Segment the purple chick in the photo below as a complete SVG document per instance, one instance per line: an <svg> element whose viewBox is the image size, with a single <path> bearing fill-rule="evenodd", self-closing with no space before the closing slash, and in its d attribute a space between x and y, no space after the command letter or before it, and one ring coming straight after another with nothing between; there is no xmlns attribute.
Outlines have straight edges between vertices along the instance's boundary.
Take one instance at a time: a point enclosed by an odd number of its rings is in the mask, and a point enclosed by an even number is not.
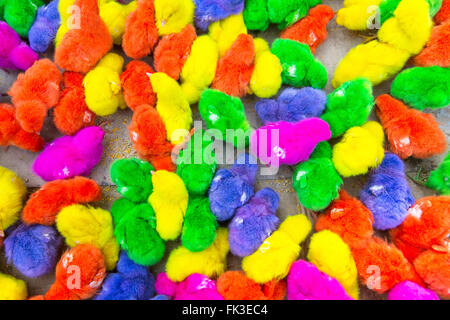
<svg viewBox="0 0 450 320"><path fill-rule="evenodd" d="M229 239L230 251L235 255L241 257L248 256L255 252L268 237L278 228L279 220L276 214L279 202L279 197L276 192L269 188L265 188L257 192L253 198L245 205L236 210L236 214L229 225Z"/></svg>
<svg viewBox="0 0 450 320"><path fill-rule="evenodd" d="M322 272L312 263L303 260L299 260L292 264L287 280L288 300L353 300L346 292L340 283L335 279Z"/></svg>
<svg viewBox="0 0 450 320"><path fill-rule="evenodd" d="M403 281L392 288L388 295L388 300L439 300L438 295L434 292L425 288L424 288L417 284L411 281Z"/></svg>
<svg viewBox="0 0 450 320"><path fill-rule="evenodd" d="M212 182L209 193L210 205L211 211L216 217L218 221L225 221L231 219L234 215L236 209L246 204L254 194L254 187L256 176L258 169L255 158L247 154L240 154L235 163L230 169L222 169L217 172Z"/></svg>
<svg viewBox="0 0 450 320"><path fill-rule="evenodd" d="M387 152L380 166L372 172L367 183L360 193L360 199L368 209L372 212L374 220L374 228L380 230L386 230L394 228L401 224L407 215L409 209L415 202L406 178L404 171L404 163L397 155Z"/></svg>
<svg viewBox="0 0 450 320"><path fill-rule="evenodd" d="M210 24L216 21L221 20L231 15L238 14L243 11L244 7L244 0L194 0L195 6L195 22L196 26L205 31L207 30Z"/></svg>
<svg viewBox="0 0 450 320"><path fill-rule="evenodd" d="M101 160L103 149L102 142L105 134L102 128L94 126L80 130L75 136L64 136L55 140L45 148L43 152L37 157L33 165L33 171L45 181L51 181L61 179L66 179L78 176L89 176L92 170Z"/></svg>
<svg viewBox="0 0 450 320"><path fill-rule="evenodd" d="M155 280L153 276L147 268L133 262L124 251L122 251L117 266L117 273L110 273L106 278L103 284L101 292L95 297L95 300L149 300L155 294Z"/></svg>
<svg viewBox="0 0 450 320"><path fill-rule="evenodd" d="M59 258L58 254L63 239L53 227L41 225L29 225L21 224L4 240L5 253L8 263L13 264L17 270L27 277L32 278L36 278L53 272Z"/></svg>
<svg viewBox="0 0 450 320"><path fill-rule="evenodd" d="M293 88L288 88L283 91L277 100L271 99L263 99L257 102L255 106L256 111L264 124L267 124L280 121L297 122L309 118L319 117L324 112L327 99L325 92L321 90L309 87L299 89Z"/></svg>
<svg viewBox="0 0 450 320"><path fill-rule="evenodd" d="M28 33L28 38L30 43L30 47L37 52L45 52L55 39L58 29L61 23L61 18L58 9L59 0L54 0L44 6L39 7L37 11L36 18Z"/></svg>
<svg viewBox="0 0 450 320"><path fill-rule="evenodd" d="M28 45L21 41L19 36L6 22L0 21L0 69L8 69L15 70L19 69L24 71L33 65L33 63L39 59L38 54L31 49Z"/></svg>

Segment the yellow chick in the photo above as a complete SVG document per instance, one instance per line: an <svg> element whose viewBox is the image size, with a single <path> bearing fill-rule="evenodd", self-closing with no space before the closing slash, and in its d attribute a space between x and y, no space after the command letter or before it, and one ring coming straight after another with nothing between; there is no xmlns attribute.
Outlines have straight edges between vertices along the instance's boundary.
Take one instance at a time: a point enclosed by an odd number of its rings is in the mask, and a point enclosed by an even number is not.
<svg viewBox="0 0 450 320"><path fill-rule="evenodd" d="M206 250L199 252L192 252L182 246L180 246L172 251L169 256L166 266L166 272L168 277L173 281L178 282L182 281L192 274L196 273L208 276L208 277L212 278L220 276L227 269L227 256L229 251L228 234L228 230L225 228L219 228L217 231L217 236L213 244Z"/></svg>
<svg viewBox="0 0 450 320"><path fill-rule="evenodd" d="M306 216L302 214L289 216L271 236L267 238L257 251L242 260L242 268L248 277L259 283L265 283L275 279L277 280L285 278L289 272L291 265L297 259L301 249L299 244L305 240L311 230L311 223Z"/></svg>
<svg viewBox="0 0 450 320"><path fill-rule="evenodd" d="M183 142L188 135L192 124L192 112L188 103L179 84L165 73L156 73L149 75L153 89L157 96L156 108L166 127L167 135L169 141L176 145Z"/></svg>
<svg viewBox="0 0 450 320"><path fill-rule="evenodd" d="M432 21L429 14L429 6L427 0L402 0L399 4L395 11L393 16L384 23L378 33L378 39L382 42L388 43L397 48L407 51L412 55L418 54L426 44L430 36L432 27Z"/></svg>
<svg viewBox="0 0 450 320"><path fill-rule="evenodd" d="M247 29L245 25L242 13L236 15L232 15L222 20L217 21L213 23L209 26L209 35L218 43L219 53L220 57L224 56L225 54L231 47L239 35L243 33L247 35Z"/></svg>
<svg viewBox="0 0 450 320"><path fill-rule="evenodd" d="M63 38L66 33L70 30L70 28L75 26L80 23L80 15L79 17L80 11L74 6L75 0L59 0L58 6L58 10L60 15L61 23L56 35L55 42L55 47L57 47Z"/></svg>
<svg viewBox="0 0 450 320"><path fill-rule="evenodd" d="M378 39L365 44L361 44L350 50L348 54L341 61L336 69L332 82L332 85L336 88L346 81L361 77L365 77L369 79L374 86L390 78L400 71L412 55L419 53L430 37L432 24L429 14L429 6L426 0L402 0L394 12L393 16L385 21L378 32Z"/></svg>
<svg viewBox="0 0 450 320"><path fill-rule="evenodd" d="M23 206L23 202L27 191L24 183L18 175L12 171L4 167L0 166L0 239L4 237L4 231L18 220Z"/></svg>
<svg viewBox="0 0 450 320"><path fill-rule="evenodd" d="M356 265L348 245L341 239L339 235L328 230L324 230L312 235L307 258L312 263L321 271L336 279L343 287L350 296L355 299L358 299L359 295L359 290Z"/></svg>
<svg viewBox="0 0 450 320"><path fill-rule="evenodd" d="M7 274L0 273L0 300L27 300L28 294L26 283L23 281Z"/></svg>
<svg viewBox="0 0 450 320"><path fill-rule="evenodd" d="M177 174L163 170L159 170L152 175L153 191L148 200L155 212L156 218L156 229L160 236L164 240L176 240L181 233L185 214L188 206L188 201L189 199L188 192L182 179Z"/></svg>
<svg viewBox="0 0 450 320"><path fill-rule="evenodd" d="M271 53L269 46L266 40L259 38L254 38L255 52L255 64L250 83L250 91L258 97L261 98L269 98L276 95L281 86L282 82L281 74L283 70L280 61L277 56Z"/></svg>
<svg viewBox="0 0 450 320"><path fill-rule="evenodd" d="M345 27L351 30L368 30L371 26L376 27L376 19L379 19L379 5L383 0L344 0L343 7L337 13L336 19L336 23Z"/></svg>
<svg viewBox="0 0 450 320"><path fill-rule="evenodd" d="M195 6L192 0L155 0L154 3L155 9L155 13L156 25L158 29L158 32L161 36L179 32L188 24L192 23L194 18L194 14Z"/></svg>
<svg viewBox="0 0 450 320"><path fill-rule="evenodd" d="M353 176L367 173L369 169L374 168L381 164L384 157L384 150L383 146L384 140L384 133L382 127L378 122L370 121L360 127L354 127L348 130L341 141L334 146L333 151L332 160L339 174L345 177Z"/></svg>
<svg viewBox="0 0 450 320"><path fill-rule="evenodd" d="M182 83L181 88L186 98L191 105L199 101L200 96L204 89L208 88L214 79L216 72L217 63L219 58L217 43L208 35L202 35L197 38L192 45L190 54L183 67L181 74L181 81Z"/></svg>
<svg viewBox="0 0 450 320"><path fill-rule="evenodd" d="M57 229L66 240L67 245L74 247L79 244L91 244L99 248L102 252L105 258L105 263L108 270L113 270L117 263L120 248L114 236L114 228L111 214L107 211L100 208L94 208L89 206L77 205L72 205L62 209L57 217L56 224Z"/></svg>
<svg viewBox="0 0 450 320"><path fill-rule="evenodd" d="M341 60L335 72L332 82L333 87L336 88L340 86L345 82L361 77L365 77L371 81L374 86L390 78L400 71L411 55L407 51L399 49L386 43L382 43L377 40L373 41L359 45L351 49L347 55Z"/></svg>
<svg viewBox="0 0 450 320"><path fill-rule="evenodd" d="M119 45L122 43L122 37L125 31L125 26L126 20L129 14L134 11L137 7L137 0L134 0L127 4L122 4L114 0L99 0L99 10L100 16L107 26L110 33L112 37L114 44Z"/></svg>
<svg viewBox="0 0 450 320"><path fill-rule="evenodd" d="M120 55L113 53L109 53L102 58L95 68L88 72L84 79L83 83L85 90L85 98L88 108L97 115L102 116L107 116L115 113L119 107L125 110L126 106L122 92L121 85L120 74L122 71L124 60Z"/></svg>

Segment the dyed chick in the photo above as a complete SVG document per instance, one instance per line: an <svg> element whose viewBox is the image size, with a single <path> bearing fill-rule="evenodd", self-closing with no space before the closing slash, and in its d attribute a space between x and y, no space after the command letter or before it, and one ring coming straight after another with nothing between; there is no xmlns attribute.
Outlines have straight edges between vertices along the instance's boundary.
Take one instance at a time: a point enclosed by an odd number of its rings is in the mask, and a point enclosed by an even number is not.
<svg viewBox="0 0 450 320"><path fill-rule="evenodd" d="M202 130L194 132L190 140L185 147L180 152L177 161L177 173L181 178L183 180L188 191L191 196L202 196L207 194L217 169L217 159L213 148L212 147L213 140Z"/></svg>
<svg viewBox="0 0 450 320"><path fill-rule="evenodd" d="M395 99L388 95L384 94L376 98L377 114L385 130L390 146L390 150L403 159L410 157L419 158L426 158L443 153L446 149L446 140L445 135L439 127L437 120L432 114L426 114L420 111L409 108L400 101Z"/></svg>
<svg viewBox="0 0 450 320"><path fill-rule="evenodd" d="M154 91L156 93L157 99L156 109L161 117L166 127L168 140L174 144L178 144L184 141L188 134L192 124L192 112L188 102L185 97L181 88L177 82L166 74L157 72L149 77Z"/></svg>
<svg viewBox="0 0 450 320"><path fill-rule="evenodd" d="M340 283L336 279L331 277L325 273L320 271L314 264L303 260L298 260L291 265L287 280L288 300L353 300L346 292Z"/></svg>
<svg viewBox="0 0 450 320"><path fill-rule="evenodd" d="M217 43L208 35L202 35L195 39L191 47L191 51L184 64L180 75L181 81L181 88L188 102L191 104L198 102L203 91L209 87L213 81L216 73L219 56Z"/></svg>
<svg viewBox="0 0 450 320"><path fill-rule="evenodd" d="M289 165L294 165L300 162L308 160L313 151L319 142L325 141L331 138L331 134L328 123L318 118L310 118L294 123L280 121L266 125L254 131L250 138L250 148L252 153L258 156L261 161L274 167L277 167L284 164Z"/></svg>
<svg viewBox="0 0 450 320"><path fill-rule="evenodd" d="M0 104L0 146L14 146L18 148L30 151L35 152L41 151L44 145L44 140L39 134L35 133L31 133L24 130L21 126L17 120L15 116L16 109L12 106L8 104Z"/></svg>
<svg viewBox="0 0 450 320"><path fill-rule="evenodd" d="M157 72L164 72L172 78L178 80L181 72L186 61L190 56L192 45L197 37L195 29L193 25L189 24L178 33L170 34L162 37L154 51L154 65Z"/></svg>
<svg viewBox="0 0 450 320"><path fill-rule="evenodd" d="M56 221L56 226L59 232L65 239L67 245L73 248L80 244L92 244L101 250L105 259L105 263L107 270L114 270L118 259L119 247L113 234L114 230L113 221L111 214L105 210L98 208L76 204L63 208L58 215Z"/></svg>
<svg viewBox="0 0 450 320"><path fill-rule="evenodd" d="M124 72L120 76L123 95L127 106L134 111L141 105L148 105L154 107L156 103L156 95L153 90L151 83L149 80L149 76L154 73L154 69L143 61L134 60L127 64Z"/></svg>
<svg viewBox="0 0 450 320"><path fill-rule="evenodd" d="M332 160L339 174L345 177L353 176L367 173L370 168L376 168L382 161L384 157L384 148L383 150L384 134L381 125L374 121L370 121L360 127L355 127L347 131L341 141L334 146Z"/></svg>
<svg viewBox="0 0 450 320"><path fill-rule="evenodd" d="M62 76L56 65L51 61L47 59L41 59L33 64L25 73L20 74L14 84L8 92L16 109L16 119L25 131L33 133L39 133L43 126L48 110L55 106L58 102L60 97L60 84L62 80Z"/></svg>
<svg viewBox="0 0 450 320"><path fill-rule="evenodd" d="M100 201L102 197L102 189L95 181L84 177L75 177L75 178L64 180L57 180L46 183L37 191L32 194L28 200L23 210L22 219L26 224L39 224L49 226L54 225L58 213L65 207L75 204L85 204Z"/></svg>
<svg viewBox="0 0 450 320"><path fill-rule="evenodd" d="M182 226L188 205L189 196L184 183L178 175L164 170L156 171L152 176L153 191L148 200L148 201L155 211L156 219L156 229L163 240L174 240L178 238L182 231Z"/></svg>
<svg viewBox="0 0 450 320"><path fill-rule="evenodd" d="M414 266L417 272L424 281L428 288L435 292L444 299L449 300L450 296L448 289L450 285L450 253L443 251L427 250L418 256L414 261Z"/></svg>
<svg viewBox="0 0 450 320"><path fill-rule="evenodd" d="M165 250L165 243L156 231L156 218L154 210L150 205L145 203L139 204L134 203L124 198L115 201L111 209L111 213L113 217L115 226L114 233L117 241L121 247L127 254L130 259L136 263L145 266L151 266L157 263L163 258Z"/></svg>
<svg viewBox="0 0 450 320"><path fill-rule="evenodd" d="M300 203L307 208L314 211L319 211L325 209L334 200L338 197L338 193L343 183L342 179L337 172L331 159L332 155L332 150L328 142L320 142L316 147L308 160L297 165L293 177L293 187L297 194Z"/></svg>
<svg viewBox="0 0 450 320"><path fill-rule="evenodd" d="M95 114L88 107L85 100L85 89L83 85L83 81L84 75L73 72L65 72L63 75L64 85L64 89L61 94L61 97L58 103L54 108L53 113L53 120L55 125L60 132L66 135L73 135L83 128L95 125Z"/></svg>
<svg viewBox="0 0 450 320"><path fill-rule="evenodd" d="M320 117L325 109L326 101L327 99L325 93L321 90L308 87L299 89L293 88L285 88L277 99L260 99L255 105L255 109L262 122L266 125L270 123L281 121L296 122L309 118Z"/></svg>
<svg viewBox="0 0 450 320"><path fill-rule="evenodd" d="M74 136L65 136L58 138L48 145L44 150L35 160L33 164L33 171L45 181L51 181L59 179L65 179L77 176L89 176L94 167L100 162L102 156L103 148L102 143L105 133L101 127L88 127L80 131Z"/></svg>
<svg viewBox="0 0 450 320"><path fill-rule="evenodd" d="M316 60L309 49L308 45L289 39L277 39L272 43L271 52L276 55L279 59L283 68L282 75L283 84L295 87L306 87L308 86L320 89L324 88L327 82L327 71L320 61Z"/></svg>
<svg viewBox="0 0 450 320"><path fill-rule="evenodd" d="M120 74L122 71L124 60L121 56L113 53L109 53L103 57L95 67L84 78L83 83L85 90L85 98L88 108L98 116L107 116L115 113L118 108L125 109L126 105L122 93L121 87Z"/></svg>
<svg viewBox="0 0 450 320"><path fill-rule="evenodd" d="M22 70L26 70L33 65L33 63L39 59L38 54L32 49L24 42L22 42L18 34L4 21L0 21L0 38L2 42L2 46L0 49L0 68L5 69L10 69L14 70L18 69Z"/></svg>
<svg viewBox="0 0 450 320"><path fill-rule="evenodd" d="M172 281L178 282L182 281L192 274L198 273L211 278L220 276L227 269L227 256L229 251L228 238L228 232L226 228L219 228L217 231L217 236L213 244L207 249L200 252L192 252L182 246L180 246L173 250L170 254L166 264L166 271L168 278Z"/></svg>
<svg viewBox="0 0 450 320"><path fill-rule="evenodd" d="M391 95L395 98L400 99L413 108L423 111L426 108L434 109L447 107L450 103L450 69L437 66L433 66L431 67L417 67L406 69L397 76L392 83L391 90Z"/></svg>
<svg viewBox="0 0 450 320"><path fill-rule="evenodd" d="M237 39L239 35L243 34L247 34L247 29L244 23L242 14L235 14L228 17L222 20L217 21L211 24L208 29L209 31L209 36L217 43L219 51L219 56L223 57Z"/></svg>
<svg viewBox="0 0 450 320"><path fill-rule="evenodd" d="M193 0L154 0L155 12L156 25L160 36L179 32L188 24L194 23L193 22L195 6Z"/></svg>
<svg viewBox="0 0 450 320"><path fill-rule="evenodd" d="M360 193L360 199L368 209L372 212L374 220L374 228L380 230L386 230L394 228L400 225L406 217L409 208L413 205L415 201L407 181L404 165L401 159L394 154L387 153L379 167L372 172L368 181Z"/></svg>
<svg viewBox="0 0 450 320"><path fill-rule="evenodd" d="M169 279L166 273L159 273L156 282L156 290L160 295L163 294L170 299L175 300L223 300L223 297L218 293L216 281L211 279L207 276L196 273L189 276L184 280L180 282L175 282Z"/></svg>
<svg viewBox="0 0 450 320"><path fill-rule="evenodd" d="M367 243L374 233L373 226L373 216L371 211L367 209L361 201L349 195L346 191L342 189L339 194L339 198L333 201L327 209L324 214L320 215L315 226L316 231L329 230L339 235L345 243L349 245L352 248L361 248L365 247Z"/></svg>
<svg viewBox="0 0 450 320"><path fill-rule="evenodd" d="M372 92L372 86L369 80L362 78L358 78L346 82L327 96L326 109L321 118L329 124L333 138L341 136L349 129L355 126L361 126L366 122L374 106L374 98Z"/></svg>
<svg viewBox="0 0 450 320"><path fill-rule="evenodd" d="M108 0L103 0L99 2L99 10L100 16L105 23L107 27L112 38L114 44L119 45L122 43L122 38L125 31L125 27L127 18L131 13L137 9L137 0L130 1L129 3L122 3L114 1Z"/></svg>
<svg viewBox="0 0 450 320"><path fill-rule="evenodd" d="M359 295L358 276L355 261L352 256L350 249L344 241L337 234L327 230L325 230L314 234L311 238L311 240L307 257L309 261L315 265L320 271L334 278L340 283L347 293L350 296L354 299L358 299Z"/></svg>
<svg viewBox="0 0 450 320"><path fill-rule="evenodd" d="M427 289L411 281L406 280L398 284L390 290L388 296L388 300L439 300L438 295L433 291Z"/></svg>
<svg viewBox="0 0 450 320"><path fill-rule="evenodd" d="M95 296L95 300L148 300L154 296L155 288L154 289L155 280L153 276L146 267L136 264L129 258L125 252L121 252L117 267L117 272L108 274L103 283L101 291Z"/></svg>
<svg viewBox="0 0 450 320"><path fill-rule="evenodd" d="M30 43L30 47L37 52L42 53L46 52L48 48L52 45L56 37L56 35L61 23L61 18L58 10L59 0L52 0L46 5L44 5L38 8L36 18L28 33L28 38Z"/></svg>
<svg viewBox="0 0 450 320"><path fill-rule="evenodd" d="M437 191L442 195L446 195L446 196L450 195L450 152L446 156L437 168L431 172L429 178L427 179L426 186Z"/></svg>
<svg viewBox="0 0 450 320"><path fill-rule="evenodd" d="M134 158L128 159L120 159L113 162L110 169L110 178L117 187L117 192L127 199L135 203L141 203L146 201L153 191L152 176L154 169L152 165L145 161Z"/></svg>
<svg viewBox="0 0 450 320"><path fill-rule="evenodd" d="M216 218L211 211L209 199L206 197L196 197L190 199L184 221L181 238L183 246L192 252L200 252L210 247L216 239L216 232L218 225Z"/></svg>
<svg viewBox="0 0 450 320"><path fill-rule="evenodd" d="M89 244L80 244L66 252L62 256L56 267L56 279L46 294L43 296L34 297L33 299L44 300L85 300L93 297L101 286L105 278L106 274L104 259L101 251L94 246ZM74 269L79 272L79 279L76 283L73 278Z"/></svg>
<svg viewBox="0 0 450 320"><path fill-rule="evenodd" d="M236 160L234 165L229 169L222 169L217 172L212 182L209 193L209 198L211 206L211 210L216 217L218 221L225 221L230 219L234 216L236 209L243 206L250 200L254 193L254 186L258 169L255 158L247 154L240 154Z"/></svg>
<svg viewBox="0 0 450 320"><path fill-rule="evenodd" d="M257 192L247 204L237 209L236 213L228 227L229 229L229 237L230 251L236 256L243 257L248 256L255 252L268 237L278 228L279 222L276 212L278 208L279 198L278 194L270 188L266 188Z"/></svg>
<svg viewBox="0 0 450 320"><path fill-rule="evenodd" d="M286 282L283 280L274 280L264 284L260 284L249 278L241 271L227 271L220 276L217 281L218 292L223 296L225 300L283 300L286 295Z"/></svg>
<svg viewBox="0 0 450 320"><path fill-rule="evenodd" d="M111 36L107 27L101 18L99 14L98 0L76 0L74 4L79 10L80 18L78 27L71 28L65 33L55 51L55 61L58 66L68 71L83 73L89 72L106 54L111 49L113 44Z"/></svg>
<svg viewBox="0 0 450 320"><path fill-rule="evenodd" d="M244 34L240 34L229 50L226 53L218 62L216 74L211 86L211 88L221 91L231 96L235 96L242 97L247 94L254 67L255 49L252 36Z"/></svg>
<svg viewBox="0 0 450 320"><path fill-rule="evenodd" d="M0 166L0 185L1 189L0 196L0 243L5 236L5 231L19 219L19 216L22 209L27 190L23 180L15 173L7 168Z"/></svg>
<svg viewBox="0 0 450 320"><path fill-rule="evenodd" d="M44 2L40 0L3 0L0 4L0 9L1 19L7 22L21 37L26 38L28 34L29 30L36 18L37 11L40 6L44 5Z"/></svg>
<svg viewBox="0 0 450 320"><path fill-rule="evenodd" d="M393 242L403 253L409 261L413 262L416 257L421 253L427 250L435 248L438 251L446 251L449 244L448 236L450 229L450 221L449 212L450 196L430 196L419 199L408 211L408 215L401 225L391 231L391 235Z"/></svg>
<svg viewBox="0 0 450 320"><path fill-rule="evenodd" d="M175 165L172 159L172 152L174 145L167 140L167 131L163 121L156 109L148 105L142 105L136 109L133 115L132 122L129 128L130 137L134 144L135 148L141 156L150 162L158 170L176 171Z"/></svg>
<svg viewBox="0 0 450 320"><path fill-rule="evenodd" d="M274 280L280 280L286 277L293 262L297 259L301 249L300 245L306 238L311 230L311 223L305 215L299 214L287 218L274 233L263 242L256 252L246 257L242 261L242 269L248 277L261 284Z"/></svg>
<svg viewBox="0 0 450 320"><path fill-rule="evenodd" d="M275 96L281 87L282 81L281 75L282 67L279 59L271 52L267 41L262 38L255 38L254 40L255 54L254 67L249 85L249 92L260 98L269 98Z"/></svg>
<svg viewBox="0 0 450 320"><path fill-rule="evenodd" d="M326 5L320 5L320 4L310 9L307 16L282 31L280 38L293 40L307 44L310 48L312 54L315 54L316 49L325 41L328 36L328 33L326 29L328 23L333 19L334 15L332 8Z"/></svg>
<svg viewBox="0 0 450 320"><path fill-rule="evenodd" d="M56 266L58 255L62 242L62 238L54 228L37 224L29 226L21 224L10 233L4 242L5 250L5 254L8 264L11 264L25 276L29 278L35 278L43 276L52 272Z"/></svg>
<svg viewBox="0 0 450 320"><path fill-rule="evenodd" d="M28 296L28 290L25 281L15 278L9 274L0 273L0 286L2 287L2 291L0 293L0 300L26 300Z"/></svg>
<svg viewBox="0 0 450 320"><path fill-rule="evenodd" d="M203 30L207 30L208 26L212 23L226 18L231 15L235 15L241 13L244 8L244 0L233 0L229 1L217 0L194 0L195 8L195 13L194 18L196 26Z"/></svg>
<svg viewBox="0 0 450 320"><path fill-rule="evenodd" d="M199 109L201 117L206 123L207 129L216 129L220 131L221 135L216 135L216 139L224 140L232 144L239 149L246 147L249 143L249 137L252 131L251 125L247 119L243 103L239 98L230 96L220 91L209 89L205 89L202 94L199 103ZM228 129L235 130L235 134L227 133Z"/></svg>
<svg viewBox="0 0 450 320"><path fill-rule="evenodd" d="M155 19L155 11L154 0L138 0L137 5L137 9L130 13L126 20L125 28L122 41L122 48L127 56L133 59L140 59L150 54L158 41L159 37Z"/></svg>

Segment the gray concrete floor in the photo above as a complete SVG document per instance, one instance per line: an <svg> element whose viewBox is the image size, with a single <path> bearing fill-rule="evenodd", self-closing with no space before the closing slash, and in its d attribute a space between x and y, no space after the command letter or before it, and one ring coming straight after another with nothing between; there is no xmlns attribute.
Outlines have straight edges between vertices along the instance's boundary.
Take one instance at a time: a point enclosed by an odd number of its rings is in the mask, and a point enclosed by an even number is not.
<svg viewBox="0 0 450 320"><path fill-rule="evenodd" d="M119 197L109 177L109 168L113 160L137 156L129 137L127 128L131 121L132 114L131 110L125 110L117 113L107 118L98 118L97 122L111 121L105 127L107 133L104 143L105 149L102 161L94 170L91 177L103 186L104 196L102 201L96 205L109 209L114 201ZM352 32L336 24L334 18L328 26L329 37L316 53L316 57L323 62L328 71L329 81L325 90L330 93L332 89L330 82L338 63L352 47L364 41L364 35ZM293 189L291 180L293 167L283 166L275 176L258 176L256 190L269 186L279 193L281 199L278 214L282 219L291 214L306 213L313 221L316 215L301 206ZM45 182L31 172L31 165L38 154L12 148L0 150L0 164L18 173L26 182L30 193L34 191ZM2 253L0 253L0 271L12 274L27 281L30 295L45 293L54 279L53 274L37 279L26 279L11 266L7 265ZM406 172L414 177L421 167L423 178L440 163L444 155L424 160L406 159ZM258 99L253 96L248 96L243 99L248 119L254 128L260 127L261 123L254 110L254 105ZM344 187L352 196L357 196L366 181L365 175L344 180ZM449 142L450 128L450 112L446 109L435 111L426 110L435 114ZM46 141L50 141L60 136L49 117L42 134ZM410 185L416 199L435 193L411 181ZM280 33L274 26L267 31L253 35L272 41ZM389 92L390 86L390 80L374 88L375 96ZM379 299L384 297L362 288L361 299ZM230 255L228 261L230 271L240 269L240 260ZM323 0L324 4L330 5L336 12L342 5L342 1ZM164 270L165 260L150 269L156 274ZM177 241L167 244L166 259L171 248L178 246ZM197 106L193 106L194 120L200 120ZM307 250L307 240L302 249L301 257L305 257ZM8 102L8 97L0 97L0 102ZM371 119L377 119L375 114L371 114ZM120 48L116 48L116 52L120 52ZM147 58L147 62L151 63L151 59ZM228 153L226 157L233 157Z"/></svg>

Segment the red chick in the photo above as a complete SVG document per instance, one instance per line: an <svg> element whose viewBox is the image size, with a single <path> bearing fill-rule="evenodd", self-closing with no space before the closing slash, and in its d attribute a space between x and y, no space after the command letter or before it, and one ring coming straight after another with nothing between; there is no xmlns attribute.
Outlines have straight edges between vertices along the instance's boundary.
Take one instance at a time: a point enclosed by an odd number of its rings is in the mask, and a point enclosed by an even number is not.
<svg viewBox="0 0 450 320"><path fill-rule="evenodd" d="M85 99L83 80L84 76L82 74L73 72L65 72L63 75L64 87L65 87L61 95L61 99L54 109L53 112L53 118L55 125L60 132L66 135L73 135L83 128L95 125L95 114L88 109Z"/></svg>
<svg viewBox="0 0 450 320"><path fill-rule="evenodd" d="M308 16L296 22L296 23L282 31L280 38L294 40L306 44L310 47L312 53L314 54L317 48L328 38L327 25L334 17L334 12L328 5L318 5L309 10Z"/></svg>
<svg viewBox="0 0 450 320"><path fill-rule="evenodd" d="M123 49L127 56L134 59L140 59L150 54L155 46L159 39L158 31L156 26L155 17L154 0L138 0L138 4L137 9L130 14L127 18L125 28L125 32L123 36L122 45Z"/></svg>
<svg viewBox="0 0 450 320"><path fill-rule="evenodd" d="M183 67L190 53L192 45L197 36L195 29L190 23L178 33L167 35L163 37L158 44L154 52L154 65L157 72L164 72L172 78L178 80Z"/></svg>
<svg viewBox="0 0 450 320"><path fill-rule="evenodd" d="M439 127L434 115L426 114L417 110L409 108L400 101L393 98L386 93L376 98L376 112L386 132L390 145L390 150L403 159L405 159L411 156L417 158L427 158L445 152L446 148L446 140L445 135Z"/></svg>
<svg viewBox="0 0 450 320"><path fill-rule="evenodd" d="M113 43L112 38L106 25L101 18L99 14L98 0L76 0L74 5L80 7L80 24L79 28L72 28L66 33L60 43L55 50L55 61L58 66L68 71L83 73L87 73L111 50Z"/></svg>
<svg viewBox="0 0 450 320"><path fill-rule="evenodd" d="M247 94L250 80L254 69L255 49L252 36L245 34L240 34L232 46L219 61L217 67L216 74L211 87L227 94L228 95L242 97Z"/></svg>

